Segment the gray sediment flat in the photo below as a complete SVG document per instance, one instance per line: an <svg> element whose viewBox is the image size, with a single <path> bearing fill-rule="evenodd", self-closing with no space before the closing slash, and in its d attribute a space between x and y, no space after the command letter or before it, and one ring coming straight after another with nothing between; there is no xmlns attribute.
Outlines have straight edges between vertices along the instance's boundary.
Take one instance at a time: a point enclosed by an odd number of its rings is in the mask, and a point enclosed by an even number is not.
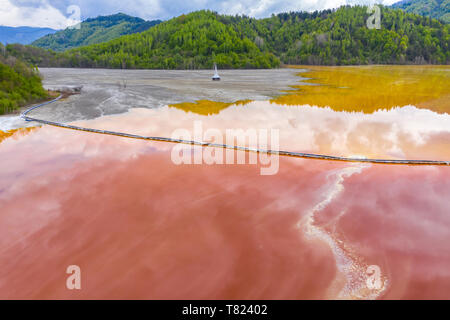
<svg viewBox="0 0 450 320"><path fill-rule="evenodd" d="M67 122L75 120L96 118L103 115L120 114L131 108L157 108L165 105L200 100L208 100L224 102L234 102L240 100L266 100L278 95L284 90L289 90L291 86L297 84L302 79L297 76L299 69L251 70L226 70L219 72L223 80L216 82L211 80L212 71L208 70L192 71L152 70L117 70L95 69L40 69L44 79L44 87L50 89L57 89L61 86L68 85L83 85L82 94L70 97L67 101L63 101L38 111L46 113L43 118L51 120Z"/></svg>
<svg viewBox="0 0 450 320"><path fill-rule="evenodd" d="M33 116L55 122L67 122L92 119L106 115L118 114L126 112L131 108L156 108L170 104L208 100L224 102L235 102L241 100L266 100L282 94L286 90L290 90L292 85L298 85L304 78L297 76L302 70L285 68L281 69L259 70L219 70L222 80L217 82L210 79L214 73L210 70L129 70L42 68L40 70L43 77L43 84L46 89L58 89L70 86L83 86L81 94L72 96L62 101L40 108L33 112ZM0 120L0 130L4 130L26 126L18 116L2 116Z"/></svg>

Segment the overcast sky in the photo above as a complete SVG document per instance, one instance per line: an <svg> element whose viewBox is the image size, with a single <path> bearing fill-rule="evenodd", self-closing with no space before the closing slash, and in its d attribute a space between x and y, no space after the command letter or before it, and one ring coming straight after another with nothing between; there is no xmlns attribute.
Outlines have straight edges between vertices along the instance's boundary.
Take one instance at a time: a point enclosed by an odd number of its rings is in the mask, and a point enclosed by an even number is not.
<svg viewBox="0 0 450 320"><path fill-rule="evenodd" d="M63 29L76 23L78 19L84 19L101 15L108 15L120 12L150 20L155 19L165 20L180 14L202 9L209 9L226 14L244 14L258 18L269 16L273 13L304 10L311 11L338 7L345 4L366 4L381 3L389 5L399 0L226 0L222 1L216 0L0 0L0 25L9 26L49 27L55 29Z"/></svg>

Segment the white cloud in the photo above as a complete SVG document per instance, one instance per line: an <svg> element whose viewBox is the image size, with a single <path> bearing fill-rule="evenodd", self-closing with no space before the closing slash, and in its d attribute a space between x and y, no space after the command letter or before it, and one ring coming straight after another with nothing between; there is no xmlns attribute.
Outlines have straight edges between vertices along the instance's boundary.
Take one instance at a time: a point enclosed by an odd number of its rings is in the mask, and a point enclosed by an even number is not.
<svg viewBox="0 0 450 320"><path fill-rule="evenodd" d="M221 0L129 0L4 0L0 0L0 24L12 26L26 25L33 26L43 26L55 28L63 28L74 22L68 18L67 9L70 5L80 6L82 19L102 15L108 15L120 12L150 20L155 19L168 19L172 17L202 9L209 9L226 14L244 14L258 18L267 17L274 13L305 10L310 11L334 8L347 4L366 4L381 3L387 5L397 2L399 0Z"/></svg>
<svg viewBox="0 0 450 320"><path fill-rule="evenodd" d="M15 27L20 26L43 27L47 27L55 29L64 29L69 26L78 22L65 16L61 11L52 6L46 1L22 1L23 5L20 6L7 0L0 0L0 25L10 26Z"/></svg>

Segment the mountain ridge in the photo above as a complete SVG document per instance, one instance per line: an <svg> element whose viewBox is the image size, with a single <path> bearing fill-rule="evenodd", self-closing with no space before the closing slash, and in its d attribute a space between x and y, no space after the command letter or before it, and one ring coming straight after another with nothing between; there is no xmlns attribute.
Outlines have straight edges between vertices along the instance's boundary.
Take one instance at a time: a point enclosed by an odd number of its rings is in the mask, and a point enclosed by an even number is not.
<svg viewBox="0 0 450 320"><path fill-rule="evenodd" d="M54 33L58 31L54 29L48 28L41 28L25 26L17 27L4 26L0 26L0 43L7 44L11 43L30 44L34 41L48 34Z"/></svg>
<svg viewBox="0 0 450 320"><path fill-rule="evenodd" d="M244 16L221 15L207 10L198 11L171 19L151 28L144 32L125 36L103 43L86 46L59 53L44 51L38 48L11 45L6 48L13 55L18 56L31 63L44 67L118 68L145 69L210 69L215 61L220 68L273 68L285 64L340 65L377 64L450 64L450 26L437 20L382 6L380 8L382 17L380 29L367 28L367 22L370 14L365 6L343 6L337 9L312 12L293 12L274 15L269 18L257 19Z"/></svg>
<svg viewBox="0 0 450 320"><path fill-rule="evenodd" d="M62 30L50 35L47 35L32 42L33 46L56 51L63 51L83 46L106 42L112 40L121 36L145 31L155 25L159 24L162 20L147 21L138 17L134 17L121 13L105 16L99 16L95 18L90 18L80 23L79 28L69 28Z"/></svg>

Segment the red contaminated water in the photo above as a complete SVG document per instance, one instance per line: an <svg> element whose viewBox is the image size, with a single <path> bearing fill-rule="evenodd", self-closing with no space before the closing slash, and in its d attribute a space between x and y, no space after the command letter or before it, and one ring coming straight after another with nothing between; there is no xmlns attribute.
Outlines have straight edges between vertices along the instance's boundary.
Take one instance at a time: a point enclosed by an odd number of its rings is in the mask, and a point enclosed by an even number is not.
<svg viewBox="0 0 450 320"><path fill-rule="evenodd" d="M49 127L44 127L27 134L20 133L0 143L0 290L1 299L241 299L426 298L450 299L450 171L449 167L368 165L287 158L280 158L278 174L261 176L259 165L175 165L171 160L171 144L134 140ZM383 287L374 289L366 286L365 270L370 265L380 266ZM68 265L78 265L81 269L81 290L67 290L66 284ZM446 136L435 143L446 143Z"/></svg>

